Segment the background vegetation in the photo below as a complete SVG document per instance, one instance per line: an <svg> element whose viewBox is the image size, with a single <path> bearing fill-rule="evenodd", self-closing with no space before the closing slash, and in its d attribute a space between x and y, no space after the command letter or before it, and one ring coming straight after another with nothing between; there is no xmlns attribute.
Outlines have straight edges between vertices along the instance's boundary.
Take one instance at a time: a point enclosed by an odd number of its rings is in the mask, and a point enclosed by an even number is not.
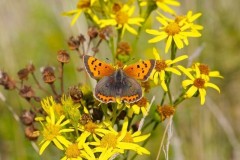
<svg viewBox="0 0 240 160"><path fill-rule="evenodd" d="M183 160L181 159L212 160L240 159L240 129L239 125L240 119L240 100L239 96L240 84L240 31L239 12L240 2L233 0L226 1L224 0L180 0L182 5L179 9L178 13L185 13L190 9L196 12L202 12L203 14L199 23L204 26L201 39L190 39L190 46L183 50L190 55L194 54L198 49L202 49L201 54L195 59L208 64L212 70L219 70L224 77L224 80L219 79L216 84L221 88L221 95L214 91L209 90L206 103L203 108L199 103L199 99L184 102L178 109L174 118L174 134L171 142L170 155L170 159ZM67 49L67 40L72 35L76 36L80 33L86 33L86 27L83 16L74 27L69 26L71 18L61 16L63 11L67 11L75 7L74 2L60 1L40 1L34 0L28 1L20 0L16 1L12 0L1 0L0 5L0 69L6 71L12 75L16 75L17 71L22 68L31 61L34 63L37 68L48 65L53 65L57 66L56 54L59 49ZM31 143L25 138L22 126L13 117L7 108L5 103L0 100L0 160L14 160L41 159L32 147ZM79 73L75 70L80 62L76 55L71 54L71 58L72 62L66 66L67 85L77 84L80 80ZM14 92L6 92L1 86L0 91L7 99L7 103L11 105L19 115L24 108L30 107L26 102L17 98L18 93ZM164 122L156 131L152 132L152 138L149 142L146 148L158 148L165 126ZM53 159L49 157L55 157L54 151L44 153L42 159ZM152 157L144 157L144 159L154 159L158 149L148 149L152 151ZM41 79L40 71L38 76Z"/></svg>

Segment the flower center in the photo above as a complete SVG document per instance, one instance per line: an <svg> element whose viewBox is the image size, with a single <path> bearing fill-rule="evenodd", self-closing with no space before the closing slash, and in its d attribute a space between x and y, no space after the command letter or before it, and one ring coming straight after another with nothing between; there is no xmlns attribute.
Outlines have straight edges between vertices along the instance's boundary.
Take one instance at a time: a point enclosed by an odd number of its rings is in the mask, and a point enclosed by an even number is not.
<svg viewBox="0 0 240 160"><path fill-rule="evenodd" d="M80 149L78 148L78 144L72 144L67 148L65 153L68 158L78 158L80 155Z"/></svg>
<svg viewBox="0 0 240 160"><path fill-rule="evenodd" d="M200 71L201 74L209 75L209 69L208 65L202 64L201 63L198 67Z"/></svg>
<svg viewBox="0 0 240 160"><path fill-rule="evenodd" d="M171 22L171 24L170 22L166 28L165 27L165 32L169 34L167 35L170 35L174 36L174 35L179 33L181 31L179 25L175 22Z"/></svg>
<svg viewBox="0 0 240 160"><path fill-rule="evenodd" d="M52 124L47 124L43 131L43 135L45 138L46 139L52 141L58 134L59 136L60 126Z"/></svg>
<svg viewBox="0 0 240 160"><path fill-rule="evenodd" d="M78 4L77 2L77 7L78 9L82 9L89 8L91 4L90 1L92 0L79 0Z"/></svg>
<svg viewBox="0 0 240 160"><path fill-rule="evenodd" d="M158 60L157 59L155 69L159 72L162 70L166 70L164 69L168 66L167 65L164 60Z"/></svg>
<svg viewBox="0 0 240 160"><path fill-rule="evenodd" d="M103 148L107 148L105 147L110 148L112 148L110 147L115 148L117 144L117 136L111 133L104 135L102 139L101 138L100 146Z"/></svg>
<svg viewBox="0 0 240 160"><path fill-rule="evenodd" d="M94 132L97 127L97 125L91 121L89 121L84 127L86 131L93 133L94 133Z"/></svg>
<svg viewBox="0 0 240 160"><path fill-rule="evenodd" d="M201 78L198 78L194 80L194 86L196 86L198 88L204 88L205 80Z"/></svg>
<svg viewBox="0 0 240 160"><path fill-rule="evenodd" d="M116 18L117 24L122 24L122 25L128 22L128 18L129 18L127 13L125 12L120 11L116 13Z"/></svg>
<svg viewBox="0 0 240 160"><path fill-rule="evenodd" d="M124 142L128 142L129 143L133 142L133 138L131 137L131 133L129 132L127 132L125 136L122 140Z"/></svg>
<svg viewBox="0 0 240 160"><path fill-rule="evenodd" d="M148 102L146 98L144 97L142 98L138 101L135 103L140 107L146 107L147 106L147 102Z"/></svg>

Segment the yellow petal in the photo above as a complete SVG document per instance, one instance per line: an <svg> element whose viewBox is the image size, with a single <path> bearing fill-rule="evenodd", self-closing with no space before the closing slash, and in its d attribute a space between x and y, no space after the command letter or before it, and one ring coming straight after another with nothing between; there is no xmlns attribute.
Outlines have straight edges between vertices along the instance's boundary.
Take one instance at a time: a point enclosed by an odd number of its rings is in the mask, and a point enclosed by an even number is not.
<svg viewBox="0 0 240 160"><path fill-rule="evenodd" d="M190 98L197 92L198 88L194 86L191 86L186 93L187 97Z"/></svg>
<svg viewBox="0 0 240 160"><path fill-rule="evenodd" d="M182 81L182 86L185 88L188 86L193 84L193 81L191 80L186 80Z"/></svg>
<svg viewBox="0 0 240 160"><path fill-rule="evenodd" d="M220 88L216 85L212 83L205 83L205 87L210 87L216 90L220 93Z"/></svg>
<svg viewBox="0 0 240 160"><path fill-rule="evenodd" d="M206 90L204 89L199 89L200 96L200 100L202 102L200 102L202 106L205 102Z"/></svg>
<svg viewBox="0 0 240 160"><path fill-rule="evenodd" d="M165 53L167 53L172 43L172 36L169 36L167 40L165 49Z"/></svg>
<svg viewBox="0 0 240 160"><path fill-rule="evenodd" d="M39 151L40 156L47 147L50 143L51 141L48 140L44 142Z"/></svg>

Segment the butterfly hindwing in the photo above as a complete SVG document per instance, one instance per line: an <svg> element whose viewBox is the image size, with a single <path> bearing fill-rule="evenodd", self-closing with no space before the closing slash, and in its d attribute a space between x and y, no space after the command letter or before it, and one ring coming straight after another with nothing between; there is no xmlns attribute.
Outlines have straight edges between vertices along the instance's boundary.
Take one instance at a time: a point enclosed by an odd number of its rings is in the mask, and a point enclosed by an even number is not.
<svg viewBox="0 0 240 160"><path fill-rule="evenodd" d="M114 74L115 70L113 66L109 64L108 64L105 62L101 61L96 58L92 56L86 55L84 55L83 59L85 67L90 76L95 79L99 79L105 76L110 76L113 72Z"/></svg>
<svg viewBox="0 0 240 160"><path fill-rule="evenodd" d="M116 98L120 98L121 101L126 101L124 102L132 103L138 100L142 97L142 90L140 84L134 79L124 74L122 70L119 70L113 74L112 75L107 77L103 77L97 84L95 90L94 96L100 101L104 103L115 102L116 102ZM119 77L116 75L119 73L119 71L121 76Z"/></svg>
<svg viewBox="0 0 240 160"><path fill-rule="evenodd" d="M137 79L137 80L146 81L150 75L152 71L155 66L156 61L154 60L142 60L144 61L140 61L131 65L130 65L123 69L126 75L128 75L130 77Z"/></svg>
<svg viewBox="0 0 240 160"><path fill-rule="evenodd" d="M124 101L128 103L132 103L137 101L142 98L142 90L141 86L138 82L138 81L133 78L127 76L123 79L123 83L121 97L121 101Z"/></svg>

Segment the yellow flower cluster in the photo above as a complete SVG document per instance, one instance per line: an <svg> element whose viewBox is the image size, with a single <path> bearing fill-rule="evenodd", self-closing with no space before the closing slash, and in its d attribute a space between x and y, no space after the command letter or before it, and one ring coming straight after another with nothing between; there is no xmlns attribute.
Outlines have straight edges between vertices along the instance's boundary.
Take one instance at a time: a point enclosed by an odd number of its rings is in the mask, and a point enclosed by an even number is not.
<svg viewBox="0 0 240 160"><path fill-rule="evenodd" d="M189 11L184 15L177 14L174 7L179 7L181 3L176 0L130 0L122 2L118 1L100 0L79 0L75 9L64 13L65 16L73 16L71 25L75 24L80 16L85 15L91 27L88 31L89 39L81 35L76 39L72 37L69 43L71 50L77 51L80 57L84 59L84 65L90 76L99 80L97 89L102 88L101 92L95 89L95 92L83 85L79 92L82 94L77 102L70 96L54 97L49 97L41 101L44 114L35 119L41 123L40 135L43 137L40 143L40 155L52 142L64 155L62 160L70 160L81 159L95 160L99 159L104 160L112 159L120 154L125 158L130 150L139 155L145 154L149 156L150 152L144 147L137 143L146 141L150 134L141 135L144 130L144 119L150 118L149 122L154 123L154 128L160 122L172 116L175 112L177 106L183 101L192 97L200 97L200 105L205 104L206 89L210 87L220 92L219 87L211 82L213 77L222 78L218 71L211 71L206 64L198 63L193 64L190 68L184 67L184 63L189 59L187 54L178 55L177 51L189 45L189 37L201 37L201 31L204 27L196 23L196 22L202 14ZM99 51L99 45L102 41L106 41L115 63L117 67L102 62L94 57ZM142 55L138 53L145 47L146 51L150 50L153 54L147 55L155 59L144 61L128 68L133 74L127 74L125 67L129 60ZM163 95L158 97L158 104L153 103L153 97L151 103L145 95L153 88L159 88L155 90ZM180 95L173 95L173 89L172 85L175 75L180 85ZM107 82L119 84L111 88ZM95 46L91 50L90 46L99 38ZM153 35L153 38L147 40L148 34ZM156 25L160 25L158 29L154 29L156 19ZM86 55L93 51L93 57ZM161 54L160 50L170 54ZM145 80L140 84L137 80ZM153 112L155 116L147 116ZM152 43L156 44L157 47L152 47ZM104 72L104 76L99 75ZM83 49L80 51L79 46ZM133 90L137 87L137 91Z"/></svg>
<svg viewBox="0 0 240 160"><path fill-rule="evenodd" d="M74 104L70 97L64 96L59 104L51 97L42 100L42 107L47 115L43 117L37 117L36 120L40 122L43 128L39 131L42 136L42 139L40 143L41 147L39 153L41 155L51 142L61 151L66 155L60 160L78 159L97 160L97 159L106 160L118 154L126 152L127 150L131 150L136 152L139 154L150 154L150 152L136 143L146 140L151 134L141 135L141 131L134 132L128 129L129 125L128 118L124 118L121 130L117 130L113 128L114 123L113 125L110 121L106 120L100 123L91 121L91 118L86 118L89 114L84 111L80 113L80 117L77 121L77 127L73 119L71 110L76 107L81 110L80 104ZM59 106L63 112L59 116Z"/></svg>

